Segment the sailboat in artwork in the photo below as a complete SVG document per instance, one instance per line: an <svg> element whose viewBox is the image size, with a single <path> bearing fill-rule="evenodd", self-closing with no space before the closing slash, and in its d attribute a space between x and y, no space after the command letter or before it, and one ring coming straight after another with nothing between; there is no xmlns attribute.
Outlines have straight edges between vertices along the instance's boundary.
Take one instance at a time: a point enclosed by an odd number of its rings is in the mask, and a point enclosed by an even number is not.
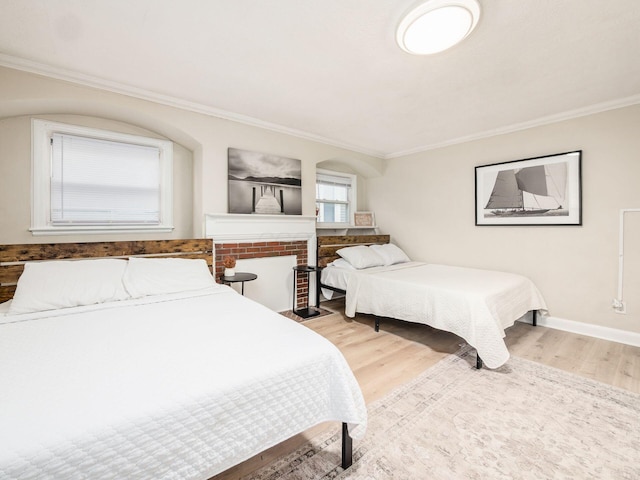
<svg viewBox="0 0 640 480"><path fill-rule="evenodd" d="M499 171L491 195L485 208L491 210L490 214L501 216L516 216L543 215L552 210L562 210L565 200L567 170L566 163L541 165L516 169Z"/></svg>

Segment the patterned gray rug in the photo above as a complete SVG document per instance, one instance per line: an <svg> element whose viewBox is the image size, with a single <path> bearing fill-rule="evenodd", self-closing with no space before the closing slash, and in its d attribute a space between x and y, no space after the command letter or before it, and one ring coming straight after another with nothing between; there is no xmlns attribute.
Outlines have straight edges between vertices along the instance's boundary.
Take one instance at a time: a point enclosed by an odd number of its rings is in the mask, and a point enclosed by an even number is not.
<svg viewBox="0 0 640 480"><path fill-rule="evenodd" d="M514 357L498 370L475 370L475 353L467 347L441 361L414 380L369 406L369 426L365 438L354 442L354 465L345 471L340 468L340 437L338 430L321 435L299 449L246 478L263 480L358 479L489 479L493 480L532 479L640 479L640 395L626 391L555 369Z"/></svg>

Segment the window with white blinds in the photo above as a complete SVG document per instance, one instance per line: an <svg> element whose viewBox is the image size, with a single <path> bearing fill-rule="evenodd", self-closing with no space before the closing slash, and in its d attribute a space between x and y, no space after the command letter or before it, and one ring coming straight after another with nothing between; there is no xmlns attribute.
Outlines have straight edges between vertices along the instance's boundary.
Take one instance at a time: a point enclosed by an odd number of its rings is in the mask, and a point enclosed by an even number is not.
<svg viewBox="0 0 640 480"><path fill-rule="evenodd" d="M327 171L318 171L316 175L316 206L318 210L317 219L318 223L342 225L349 225L352 214L355 209L354 201L355 181L355 176L353 175Z"/></svg>
<svg viewBox="0 0 640 480"><path fill-rule="evenodd" d="M130 144L56 133L52 137L51 220L52 225L67 224L107 225L115 224L136 225L158 225L160 221L160 153L157 147Z"/></svg>
<svg viewBox="0 0 640 480"><path fill-rule="evenodd" d="M38 120L34 120L34 181L33 192L34 211L33 234L72 231L155 230L166 231L171 229L172 142L156 139L122 134Z"/></svg>

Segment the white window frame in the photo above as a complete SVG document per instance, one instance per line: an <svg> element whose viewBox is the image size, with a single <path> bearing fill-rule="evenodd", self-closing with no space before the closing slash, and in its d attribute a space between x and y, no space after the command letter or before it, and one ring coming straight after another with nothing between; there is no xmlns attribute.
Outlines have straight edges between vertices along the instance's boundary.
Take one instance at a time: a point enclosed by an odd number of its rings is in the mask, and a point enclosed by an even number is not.
<svg viewBox="0 0 640 480"><path fill-rule="evenodd" d="M317 221L317 226L325 228L343 228L353 226L353 215L357 210L357 175L337 171L322 169L316 169L316 174L320 174L350 178L350 186L348 198L349 211L348 220L347 222L323 222ZM316 199L316 203L321 199ZM316 186L317 184L317 176L316 178Z"/></svg>
<svg viewBox="0 0 640 480"><path fill-rule="evenodd" d="M155 138L133 135L32 118L32 152L31 231L33 235L96 233L172 232L173 228L173 142ZM160 224L153 225L52 225L51 217L52 137L53 133L69 134L104 140L150 146L158 148L160 152L160 163L161 175Z"/></svg>

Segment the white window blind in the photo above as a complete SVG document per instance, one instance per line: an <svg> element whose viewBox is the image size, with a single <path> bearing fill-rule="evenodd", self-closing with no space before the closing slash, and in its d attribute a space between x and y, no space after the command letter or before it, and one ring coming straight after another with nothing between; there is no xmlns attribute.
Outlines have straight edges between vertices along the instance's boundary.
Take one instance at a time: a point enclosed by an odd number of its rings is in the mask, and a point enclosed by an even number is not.
<svg viewBox="0 0 640 480"><path fill-rule="evenodd" d="M81 233L167 232L173 231L173 143L167 140L32 118L32 152L33 172L32 176L31 231L34 235L71 235Z"/></svg>
<svg viewBox="0 0 640 480"><path fill-rule="evenodd" d="M152 146L138 145L65 134L54 133L52 137L51 218L52 225L69 224L100 225L121 224L119 225L158 225L160 221L161 169L159 148Z"/></svg>
<svg viewBox="0 0 640 480"><path fill-rule="evenodd" d="M343 175L324 173L317 173L316 178L316 205L318 209L318 223L344 224L348 224L350 220L353 176L349 175Z"/></svg>

